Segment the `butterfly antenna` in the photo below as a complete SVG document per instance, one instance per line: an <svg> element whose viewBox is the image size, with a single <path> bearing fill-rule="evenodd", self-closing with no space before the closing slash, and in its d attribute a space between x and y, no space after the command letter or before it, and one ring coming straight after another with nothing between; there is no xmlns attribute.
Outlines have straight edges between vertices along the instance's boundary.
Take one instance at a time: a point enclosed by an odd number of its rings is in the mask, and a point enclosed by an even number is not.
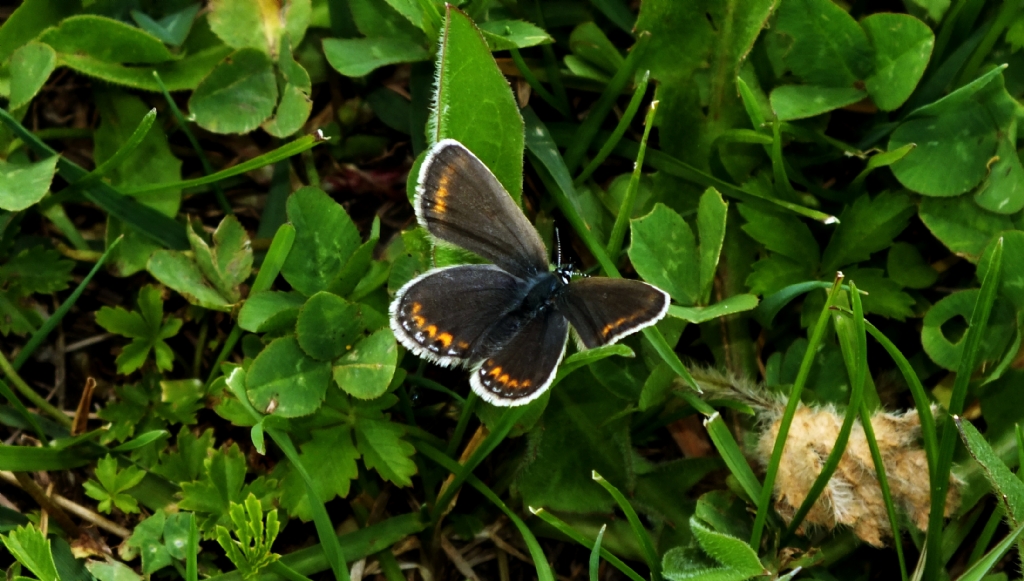
<svg viewBox="0 0 1024 581"><path fill-rule="evenodd" d="M555 230L556 244L556 267L561 270L562 264L562 260L561 251L560 234L558 229L556 226Z"/></svg>

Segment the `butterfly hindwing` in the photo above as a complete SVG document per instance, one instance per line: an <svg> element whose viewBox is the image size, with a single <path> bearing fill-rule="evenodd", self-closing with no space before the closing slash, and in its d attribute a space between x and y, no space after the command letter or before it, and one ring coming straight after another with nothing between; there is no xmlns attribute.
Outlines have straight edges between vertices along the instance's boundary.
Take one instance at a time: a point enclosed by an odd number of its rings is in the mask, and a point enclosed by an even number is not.
<svg viewBox="0 0 1024 581"><path fill-rule="evenodd" d="M525 278L548 270L547 252L538 234L520 209L490 170L463 145L453 140L439 141L430 151L421 166L414 206L419 223L435 237L473 252L518 277Z"/></svg>
<svg viewBox="0 0 1024 581"><path fill-rule="evenodd" d="M568 321L554 309L546 309L522 324L514 335L499 349L481 362L472 372L470 382L475 392L491 404L501 406L514 406L523 405L537 398L549 387L555 376L558 366L564 355L568 331Z"/></svg>
<svg viewBox="0 0 1024 581"><path fill-rule="evenodd" d="M460 265L432 270L412 280L400 289L390 307L391 327L396 336L405 347L416 354L441 365L455 365L463 363L470 358L496 321L502 320L521 301L522 281L493 265Z"/></svg>
<svg viewBox="0 0 1024 581"><path fill-rule="evenodd" d="M634 280L597 277L580 279L570 282L556 300L556 307L571 323L584 347L591 348L614 343L623 337L657 322L667 313L670 300L668 294L651 285Z"/></svg>

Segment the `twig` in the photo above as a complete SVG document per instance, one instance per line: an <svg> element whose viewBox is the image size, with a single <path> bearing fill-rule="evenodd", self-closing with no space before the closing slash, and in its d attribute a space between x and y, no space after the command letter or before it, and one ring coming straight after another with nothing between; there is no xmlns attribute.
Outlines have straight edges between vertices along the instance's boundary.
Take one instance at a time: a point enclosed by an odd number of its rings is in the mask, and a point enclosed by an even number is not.
<svg viewBox="0 0 1024 581"><path fill-rule="evenodd" d="M66 531L73 537L78 538L82 533L80 527L70 519L60 506L55 503L52 497L47 496L46 492L34 481L28 473L22 472L12 473L16 483L38 503L42 509L52 516L62 528Z"/></svg>
<svg viewBox="0 0 1024 581"><path fill-rule="evenodd" d="M48 500L54 505L110 533L122 538L126 538L132 536L132 531L115 523L91 510L55 493ZM0 471L0 479L20 488L24 489L14 472Z"/></svg>
<svg viewBox="0 0 1024 581"><path fill-rule="evenodd" d="M471 581L480 581L478 576L466 560L462 556L457 548L450 542L446 536L442 535L440 537L441 547L461 574Z"/></svg>

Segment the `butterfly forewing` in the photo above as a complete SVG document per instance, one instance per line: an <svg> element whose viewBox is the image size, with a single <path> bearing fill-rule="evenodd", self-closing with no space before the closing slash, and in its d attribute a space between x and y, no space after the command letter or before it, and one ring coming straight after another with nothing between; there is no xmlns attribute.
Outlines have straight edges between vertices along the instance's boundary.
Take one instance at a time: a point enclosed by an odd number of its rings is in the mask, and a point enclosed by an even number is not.
<svg viewBox="0 0 1024 581"><path fill-rule="evenodd" d="M527 404L543 393L553 381L558 366L564 355L568 331L568 321L553 309L547 309L526 321L512 337L497 351L484 359L472 373L470 383L476 393L492 404L502 406L515 406Z"/></svg>
<svg viewBox="0 0 1024 581"><path fill-rule="evenodd" d="M492 265L462 265L432 270L408 283L399 290L391 306L391 326L396 336L405 347L422 357L442 365L457 365L470 358L495 322L504 319L509 312L517 306L521 296L522 281Z"/></svg>
<svg viewBox="0 0 1024 581"><path fill-rule="evenodd" d="M598 277L573 280L556 299L556 307L571 323L584 347L591 348L611 344L623 337L657 322L666 314L669 304L669 295L657 288L639 281Z"/></svg>
<svg viewBox="0 0 1024 581"><path fill-rule="evenodd" d="M443 140L433 147L421 166L414 206L419 223L436 237L475 253L514 275L523 279L548 270L547 252L537 232L488 168L466 148L455 140Z"/></svg>

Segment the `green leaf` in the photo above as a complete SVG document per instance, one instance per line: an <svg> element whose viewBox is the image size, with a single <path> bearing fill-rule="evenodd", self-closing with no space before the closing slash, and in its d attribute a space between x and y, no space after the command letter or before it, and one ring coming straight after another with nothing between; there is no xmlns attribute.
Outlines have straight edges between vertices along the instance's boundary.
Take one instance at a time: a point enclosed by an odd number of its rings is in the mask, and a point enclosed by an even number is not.
<svg viewBox="0 0 1024 581"><path fill-rule="evenodd" d="M942 242L949 250L973 263L977 262L991 239L1001 232L1014 229L1013 222L1006 216L989 212L980 208L967 196L948 199L924 198L919 207L919 217L932 234Z"/></svg>
<svg viewBox="0 0 1024 581"><path fill-rule="evenodd" d="M884 277L882 269L862 268L843 269L849 281L853 280L860 289L868 294L862 298L864 311L903 321L905 318L914 316L913 307L915 299L901 290L901 285L894 281Z"/></svg>
<svg viewBox="0 0 1024 581"><path fill-rule="evenodd" d="M853 87L831 87L816 85L783 85L772 90L770 97L771 107L779 120L785 121L808 118L823 114L863 100L868 95L864 90Z"/></svg>
<svg viewBox="0 0 1024 581"><path fill-rule="evenodd" d="M958 367L964 346L964 340L966 323L970 318L979 295L979 289L971 289L953 293L932 305L924 318L921 333L921 342L924 350L935 363L948 370L955 371ZM1004 302L996 300L991 317L981 344L979 355L979 362L995 359L1000 355L1013 336L1015 328L1015 319L1011 311ZM954 330L949 323L958 323L960 332L953 339L946 334Z"/></svg>
<svg viewBox="0 0 1024 581"><path fill-rule="evenodd" d="M54 156L34 163L14 163L0 160L0 209L11 211L18 211L23 210L39 202L48 192L55 172L58 158Z"/></svg>
<svg viewBox="0 0 1024 581"><path fill-rule="evenodd" d="M981 182L987 174L987 163L996 153L999 137L991 115L983 105L972 99L940 108L937 114L912 118L902 124L892 133L887 149L892 150L913 142L918 146L901 160L890 167L898 180L909 189L927 196L948 197L963 194Z"/></svg>
<svg viewBox="0 0 1024 581"><path fill-rule="evenodd" d="M344 498L348 496L351 482L358 477L358 467L356 462L360 455L353 442L352 428L346 424L329 428L311 431L311 440L302 445L300 457L304 465L317 468L309 472L319 501L328 502L337 496ZM283 480L281 503L290 513L306 522L312 520L313 515L304 481L297 471L289 470Z"/></svg>
<svg viewBox="0 0 1024 581"><path fill-rule="evenodd" d="M938 278L938 272L927 263L915 246L905 242L897 242L890 247L887 257L887 273L892 280L904 287L916 289L924 289L932 286ZM1007 254L1012 257L1012 252Z"/></svg>
<svg viewBox="0 0 1024 581"><path fill-rule="evenodd" d="M65 53L58 54L58 66L66 66L83 74L126 87L160 93L161 89L152 73L158 73L169 91L178 91L196 88L205 77L232 51L229 47L218 44L194 53L179 60L171 61L150 67L125 66L121 64L102 61L91 56Z"/></svg>
<svg viewBox="0 0 1024 581"><path fill-rule="evenodd" d="M213 249L190 227L188 233L197 264L206 279L211 282L221 295L233 303L240 299L241 295L238 287L250 276L252 270L253 256L250 240L246 231L233 215L228 215L221 222L213 234Z"/></svg>
<svg viewBox="0 0 1024 581"><path fill-rule="evenodd" d="M263 129L275 137L282 138L295 134L303 127L309 117L312 107L312 101L306 91L295 85L289 83L282 89L281 98L273 117L262 124Z"/></svg>
<svg viewBox="0 0 1024 581"><path fill-rule="evenodd" d="M229 512L233 526L232 532L220 525L216 526L216 539L245 579L256 579L263 569L281 558L270 549L280 530L276 509L267 513L265 526L262 504L251 492L243 504L232 503ZM237 540L232 538L232 533Z"/></svg>
<svg viewBox="0 0 1024 581"><path fill-rule="evenodd" d="M5 264L0 265L0 282L12 296L23 297L36 293L52 293L65 290L69 284L74 266L74 262L64 259L59 252L40 246L31 246L8 258Z"/></svg>
<svg viewBox="0 0 1024 581"><path fill-rule="evenodd" d="M182 162L173 155L166 134L159 123L152 125L137 147L106 173L114 187L125 189L156 183L173 183L182 179L181 170ZM135 132L151 110L140 98L119 90L105 90L97 94L96 102L101 116L100 128L96 131L94 156L97 164L104 164L111 160L123 146L131 141ZM170 187L132 197L137 201L155 209L167 216L175 216L180 206L181 187ZM126 253L132 241L126 238L119 249ZM142 229L145 225L136 223L136 227ZM146 265L143 259L141 266Z"/></svg>
<svg viewBox="0 0 1024 581"><path fill-rule="evenodd" d="M699 275L700 271L696 243L691 229L679 214L664 204L658 203L649 215L631 221L631 244L628 250L628 255L638 274L645 280L669 293L674 300L684 305L695 305L700 299Z"/></svg>
<svg viewBox="0 0 1024 581"><path fill-rule="evenodd" d="M113 505L126 513L134 513L139 512L138 503L126 491L138 485L147 473L134 466L130 465L123 470L119 470L117 461L109 454L99 461L95 471L96 481L90 480L84 483L86 495L96 500L100 501L98 507L101 512L110 513Z"/></svg>
<svg viewBox="0 0 1024 581"><path fill-rule="evenodd" d="M176 291L192 304L213 310L230 311L232 307L232 303L208 282L195 261L183 252L162 249L154 252L147 263L146 268L157 280Z"/></svg>
<svg viewBox="0 0 1024 581"><path fill-rule="evenodd" d="M547 32L531 23L521 20L492 20L478 25L481 32L491 51L507 50L515 48L525 48L555 42Z"/></svg>
<svg viewBox="0 0 1024 581"><path fill-rule="evenodd" d="M260 333L283 330L295 326L300 309L307 300L297 292L267 291L261 291L248 297L239 312L238 323L242 329L255 333Z"/></svg>
<svg viewBox="0 0 1024 581"><path fill-rule="evenodd" d="M31 101L43 86L56 66L56 53L49 45L33 41L19 48L11 57L10 65L11 89L8 108L13 111L25 106Z"/></svg>
<svg viewBox="0 0 1024 581"><path fill-rule="evenodd" d="M914 212L913 203L906 194L886 191L879 194L873 199L866 195L860 197L841 214L840 221L823 255L822 266L823 270L830 273L843 266L869 259L870 255L891 245L893 238L905 229L909 218Z"/></svg>
<svg viewBox="0 0 1024 581"><path fill-rule="evenodd" d="M12 556L20 563L29 570L41 581L60 581L56 568L51 550L50 543L42 532L33 525L29 524L17 528L6 535L0 536L1 540Z"/></svg>
<svg viewBox="0 0 1024 581"><path fill-rule="evenodd" d="M672 581L744 581L752 577L767 574L754 550L742 540L710 529L694 516L690 518L690 528L702 550L719 564L716 568L694 551L681 548L672 549L665 553L662 564L664 577Z"/></svg>
<svg viewBox="0 0 1024 581"><path fill-rule="evenodd" d="M816 270L820 261L820 251L817 243L808 226L797 217L790 213L775 212L762 207L749 204L738 204L737 208L746 222L741 229L756 241L761 243L769 250L803 264L808 271Z"/></svg>
<svg viewBox="0 0 1024 581"><path fill-rule="evenodd" d="M403 38L357 38L353 39L323 39L324 54L332 67L343 75L351 77L362 77L383 66L399 63L416 62L426 60L430 57L429 51L417 42Z"/></svg>
<svg viewBox="0 0 1024 581"><path fill-rule="evenodd" d="M779 6L775 28L778 33L792 38L792 45L785 57L785 62L796 75L809 84L837 87L850 87L867 76L872 66L873 50L863 30L846 10L829 0L787 0Z"/></svg>
<svg viewBox="0 0 1024 581"><path fill-rule="evenodd" d="M241 502L249 493L253 493L264 502L268 502L276 491L277 481L258 478L247 485L245 481L246 471L246 460L236 443L229 447L216 451L204 460L204 475L198 481L182 483L182 498L179 504L179 508L203 513L200 526L207 538L211 537L216 524L227 525L230 521L228 514L231 503Z"/></svg>
<svg viewBox="0 0 1024 581"><path fill-rule="evenodd" d="M434 143L447 138L455 139L463 144L488 166L500 182L518 204L522 193L522 183L524 139L522 118L507 81L494 60L486 43L472 21L460 11L448 5L444 31L441 38L437 64L438 76L434 104L428 124L428 142Z"/></svg>
<svg viewBox="0 0 1024 581"><path fill-rule="evenodd" d="M635 352L628 346L621 343L610 345L606 345L574 353L565 358L559 366L556 377L551 385L556 385L563 379L574 371L578 369L612 356L631 357L635 357Z"/></svg>
<svg viewBox="0 0 1024 581"><path fill-rule="evenodd" d="M1017 136L1017 122L1015 118L1006 129L999 132L999 141L996 152L996 159L988 169L988 174L977 189L974 195L975 202L984 209L1001 214L1014 214L1024 208L1024 169L1016 148Z"/></svg>
<svg viewBox="0 0 1024 581"><path fill-rule="evenodd" d="M273 114L278 97L278 90L271 61L265 53L253 48L244 48L235 51L216 67L196 88L189 100L189 108L198 125L214 133L247 133L256 128Z"/></svg>
<svg viewBox="0 0 1024 581"><path fill-rule="evenodd" d="M159 39L138 28L117 20L97 15L82 14L63 19L57 27L49 29L40 35L39 40L51 46L56 52L70 55L87 56L102 62L133 64L155 64L177 59Z"/></svg>
<svg viewBox="0 0 1024 581"><path fill-rule="evenodd" d="M139 10L131 10L131 16L138 26L167 44L176 47L180 46L187 38L201 6L201 4L192 4L162 17L158 22Z"/></svg>
<svg viewBox="0 0 1024 581"><path fill-rule="evenodd" d="M344 265L360 245L360 237L357 229L343 208L317 187L303 187L288 197L287 210L289 221L294 225L296 232L295 242L281 270L283 276L293 288L308 296L328 289L331 283L340 276Z"/></svg>
<svg viewBox="0 0 1024 581"><path fill-rule="evenodd" d="M722 317L751 310L757 307L759 303L757 296L750 294L741 294L728 297L712 305L701 307L685 307L674 305L669 307L668 315L681 319L694 324L698 324Z"/></svg>
<svg viewBox="0 0 1024 581"><path fill-rule="evenodd" d="M89 572L100 581L143 581L143 578L136 573L132 568L118 561L113 560L108 562L94 561L87 561L85 565Z"/></svg>
<svg viewBox="0 0 1024 581"><path fill-rule="evenodd" d="M958 431L968 451L981 468L984 475L992 487L992 491L1003 508L1009 525L1013 528L1018 528L1024 520L1024 484L1008 467L992 447L971 423L959 417L954 417Z"/></svg>
<svg viewBox="0 0 1024 581"><path fill-rule="evenodd" d="M358 451L362 454L363 461L368 469L374 469L386 480L403 487L412 486L411 477L417 472L416 465L411 459L416 449L402 438L404 430L400 424L382 418L360 417L355 424L355 432Z"/></svg>
<svg viewBox="0 0 1024 581"><path fill-rule="evenodd" d="M319 362L309 357L302 351L296 338L289 336L274 340L255 358L246 376L246 391L253 406L262 413L278 415L284 417L298 417L311 414L319 408L325 396L330 376L330 363Z"/></svg>
<svg viewBox="0 0 1024 581"><path fill-rule="evenodd" d="M285 2L253 2L245 0L213 0L209 5L210 12L208 18L210 29L226 44L235 49L250 48L257 49L267 54L276 53L277 49L276 45L281 33L281 18L284 8L280 5ZM301 39L295 38L296 43Z"/></svg>
<svg viewBox="0 0 1024 581"><path fill-rule="evenodd" d="M160 453L159 463L150 470L165 477L172 482L189 482L197 480L203 474L204 462L213 449L214 437L212 429L207 429L198 437L193 434L191 430L182 426L176 438L177 450L172 452L165 450Z"/></svg>
<svg viewBox="0 0 1024 581"><path fill-rule="evenodd" d="M163 310L163 302L160 289L152 285L141 288L138 298L139 310L130 312L118 307L103 307L96 314L97 323L108 331L133 339L117 358L118 372L124 374L130 373L141 367L151 351L155 352L157 368L161 370L170 370L173 365L173 353L164 340L177 335L183 320L171 317L164 323Z"/></svg>
<svg viewBox="0 0 1024 581"><path fill-rule="evenodd" d="M911 95L922 77L929 62L935 42L935 36L925 23L907 14L877 13L865 17L860 23L875 51L875 71L865 79L865 85L874 102L884 111L892 111L900 107Z"/></svg>
<svg viewBox="0 0 1024 581"><path fill-rule="evenodd" d="M388 327L379 330L362 340L335 362L333 368L333 377L338 386L351 395L360 399L374 399L384 394L390 384L397 365L397 344L393 333Z"/></svg>
<svg viewBox="0 0 1024 581"><path fill-rule="evenodd" d="M699 280L700 302L705 305L709 300L722 249L724 242L728 208L728 204L723 200L721 194L713 188L708 188L702 196L699 203L697 217L697 228L700 240L699 250L700 268Z"/></svg>
<svg viewBox="0 0 1024 581"><path fill-rule="evenodd" d="M359 307L338 296L322 290L308 299L299 312L296 331L299 344L310 357L322 361L332 360L351 350L363 328L364 324L359 314Z"/></svg>

